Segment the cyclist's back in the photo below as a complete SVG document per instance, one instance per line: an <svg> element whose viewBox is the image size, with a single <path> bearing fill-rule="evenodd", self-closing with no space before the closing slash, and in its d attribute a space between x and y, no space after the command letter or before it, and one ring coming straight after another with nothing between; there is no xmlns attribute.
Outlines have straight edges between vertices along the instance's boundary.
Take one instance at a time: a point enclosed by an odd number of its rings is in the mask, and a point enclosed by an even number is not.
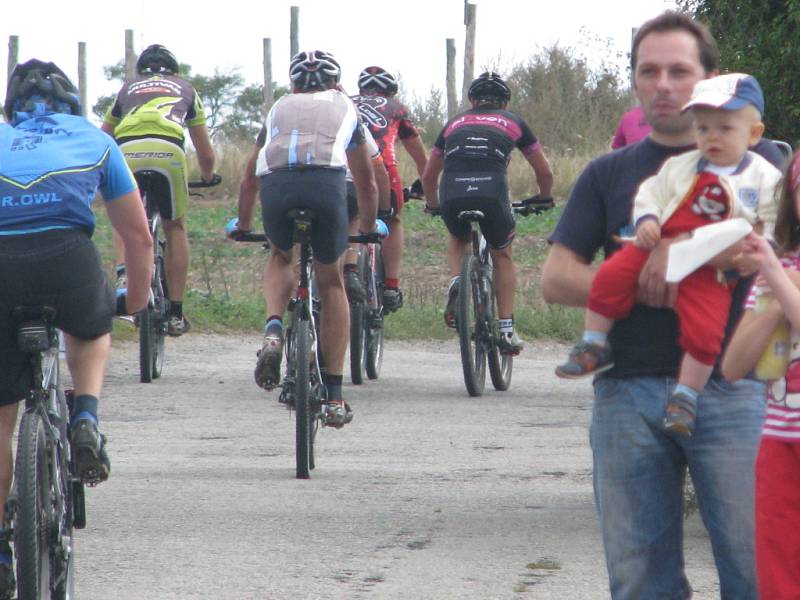
<svg viewBox="0 0 800 600"><path fill-rule="evenodd" d="M161 137L176 141L182 145L184 140L184 127L206 124L206 118L202 104L197 93L189 82L173 74L145 73L125 83L117 95L114 103L107 111L104 120L114 126L114 136L119 141L131 138L152 137Z"/></svg>
<svg viewBox="0 0 800 600"><path fill-rule="evenodd" d="M505 173L515 147L527 156L540 149L541 145L525 121L518 115L506 109L479 106L462 112L448 121L437 139L431 152L444 158L444 172L473 172L488 171Z"/></svg>
<svg viewBox="0 0 800 600"><path fill-rule="evenodd" d="M479 210L485 215L480 222L481 230L492 251L499 314L498 327L501 334L498 343L505 352L516 354L522 349L523 343L513 330L513 307L516 279L511 247L515 234L515 221L510 201L506 172L514 147L520 150L532 168L540 191L539 197L544 202L551 202L552 172L538 140L523 119L506 108L511 96L511 90L500 76L493 72L485 72L471 83L468 96L473 106L448 121L436 140L422 180L428 207L441 207L441 213L451 237L448 247L448 260L452 276L445 313L445 323L455 328L455 307L460 285L459 277L461 257L469 250L470 225L458 217L462 211Z"/></svg>
<svg viewBox="0 0 800 600"><path fill-rule="evenodd" d="M96 224L91 205L98 190L102 193L111 223L119 232L132 260L130 294L125 304L134 311L145 307L152 244L134 179L114 141L82 117L76 88L56 65L34 59L16 66L10 78L4 108L9 124L0 125L0 253L0 391L0 447L8 450L0 453L0 523L4 523L5 504L11 480L11 438L16 420L18 402L26 396L33 378L31 362L17 348L16 325L12 313L16 306L55 308L54 325L65 333L67 360L74 388L70 433L77 475L86 483L96 483L108 477L110 468L103 437L97 431L97 409L110 343L115 301L91 237ZM13 578L6 531L0 529L0 599L13 597Z"/></svg>
<svg viewBox="0 0 800 600"><path fill-rule="evenodd" d="M344 93L334 89L310 93L296 93L283 96L275 104L268 115L264 148L259 154L256 170L256 175L264 175L276 170L302 168L309 169L330 169L344 172L347 165L345 150L352 143L363 139L363 132L357 127L358 117L354 105Z"/></svg>
<svg viewBox="0 0 800 600"><path fill-rule="evenodd" d="M174 55L162 45L154 44L145 49L137 61L137 77L124 83L114 102L105 114L102 129L115 137L140 185L155 201L163 221L167 245L166 256L166 273L170 304L170 314L166 332L177 337L190 329L189 321L183 315L183 299L189 263L189 241L183 222L188 207L188 167L184 147L184 127L188 128L197 156L202 178L206 182L212 181L215 158L206 126L206 116L199 96L190 83L177 75L179 65ZM118 282L124 277L124 258L117 243Z"/></svg>
<svg viewBox="0 0 800 600"><path fill-rule="evenodd" d="M292 255L294 224L289 211L299 208L309 209L314 213L311 241L315 265L315 275L322 301L321 340L326 366L324 381L327 392L327 424L340 427L352 419L352 412L342 397L342 372L348 332L348 306L342 280L342 256L347 248L349 219L347 209L345 171L349 163L357 190L360 230L370 232L375 228L376 193L370 160L366 151L364 134L353 102L337 88L341 73L340 65L330 53L314 50L293 56L290 68L293 93L283 97L274 104L267 117L265 143L258 156L255 173L262 178L260 187L263 224L272 248L264 274L264 289L267 312L264 340L254 374L257 384L270 390L279 383L283 341L283 315L289 302L294 261Z"/></svg>

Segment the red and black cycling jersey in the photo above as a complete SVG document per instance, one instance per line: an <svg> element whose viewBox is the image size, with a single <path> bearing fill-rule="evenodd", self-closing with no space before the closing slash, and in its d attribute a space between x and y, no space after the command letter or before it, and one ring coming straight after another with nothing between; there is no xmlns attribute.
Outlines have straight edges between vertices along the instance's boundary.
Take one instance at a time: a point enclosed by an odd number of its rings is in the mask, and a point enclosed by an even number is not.
<svg viewBox="0 0 800 600"><path fill-rule="evenodd" d="M491 108L473 108L457 115L447 123L437 138L431 153L444 158L446 170L455 172L486 171L494 171L505 172L513 150L517 148L526 156L542 148L536 137L523 119L510 111Z"/></svg>
<svg viewBox="0 0 800 600"><path fill-rule="evenodd" d="M419 136L417 131L410 119L408 109L396 98L377 94L371 95L352 96L353 100L363 121L368 127L381 152L382 157L387 168L393 168L397 163L395 146L396 138L407 139Z"/></svg>

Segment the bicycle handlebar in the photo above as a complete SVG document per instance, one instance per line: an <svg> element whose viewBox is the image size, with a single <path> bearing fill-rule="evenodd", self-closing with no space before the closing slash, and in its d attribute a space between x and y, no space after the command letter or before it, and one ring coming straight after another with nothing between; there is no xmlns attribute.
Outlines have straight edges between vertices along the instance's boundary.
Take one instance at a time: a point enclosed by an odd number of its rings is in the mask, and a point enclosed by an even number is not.
<svg viewBox="0 0 800 600"><path fill-rule="evenodd" d="M351 235L347 238L349 243L357 243L368 244L373 243L378 244L382 243L384 237L379 232L375 231L370 233L363 233L356 235Z"/></svg>
<svg viewBox="0 0 800 600"><path fill-rule="evenodd" d="M229 239L238 242L262 242L269 243L267 236L263 233L258 233L254 231L243 231L237 230L228 236Z"/></svg>
<svg viewBox="0 0 800 600"><path fill-rule="evenodd" d="M555 204L552 197L542 197L538 194L531 197L516 202L512 202L511 206L515 213L522 216L537 215L541 214L546 211L554 208ZM432 216L441 216L441 207L430 207L425 204L424 211Z"/></svg>
<svg viewBox="0 0 800 600"><path fill-rule="evenodd" d="M265 234L252 231L237 231L228 236L231 240L238 242L263 242L269 245L269 240ZM348 243L382 243L383 237L377 232L365 233L367 234L350 235L348 239Z"/></svg>
<svg viewBox="0 0 800 600"><path fill-rule="evenodd" d="M211 181L207 182L202 180L192 181L188 181L188 188L202 188L213 187L218 185L222 182L222 178L218 173L214 173L212 177Z"/></svg>

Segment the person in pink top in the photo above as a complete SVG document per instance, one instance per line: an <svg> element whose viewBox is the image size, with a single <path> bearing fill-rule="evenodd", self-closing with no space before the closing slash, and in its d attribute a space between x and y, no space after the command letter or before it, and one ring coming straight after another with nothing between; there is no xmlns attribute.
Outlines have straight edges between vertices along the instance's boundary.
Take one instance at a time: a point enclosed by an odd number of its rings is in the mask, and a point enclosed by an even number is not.
<svg viewBox="0 0 800 600"><path fill-rule="evenodd" d="M617 149L639 141L648 135L651 129L641 105L637 106L623 114L620 121L611 144L611 149Z"/></svg>
<svg viewBox="0 0 800 600"><path fill-rule="evenodd" d="M752 234L745 240L744 255L761 271L747 301L745 313L724 356L722 367L724 377L730 381L752 376L751 371L769 342L773 331L786 320L791 328L789 363L784 376L767 383L767 410L755 470L756 566L760 596L764 599L800 598L800 538L795 533L800 530L800 168L800 154L795 154L785 179L782 198L779 205L774 237L778 247L777 254L766 239ZM756 295L763 295L770 300L764 309L756 309Z"/></svg>

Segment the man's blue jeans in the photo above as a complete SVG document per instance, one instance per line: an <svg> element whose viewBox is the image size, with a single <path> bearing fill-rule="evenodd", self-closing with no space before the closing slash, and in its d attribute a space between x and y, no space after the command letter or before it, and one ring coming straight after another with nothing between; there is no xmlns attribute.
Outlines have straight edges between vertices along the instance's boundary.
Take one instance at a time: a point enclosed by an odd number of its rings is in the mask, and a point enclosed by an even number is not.
<svg viewBox="0 0 800 600"><path fill-rule="evenodd" d="M754 557L754 466L765 410L765 391L762 383L746 379L733 384L714 377L699 397L696 426L692 438L681 438L665 432L663 425L665 406L676 380L669 378L643 378L623 379L597 378L594 384L595 396L590 437L593 454L595 500L600 520L612 598L616 600L686 599L692 592L684 571L683 536L683 487L687 464L696 489L702 518L709 533L720 582L722 600L756 600L757 592Z"/></svg>

